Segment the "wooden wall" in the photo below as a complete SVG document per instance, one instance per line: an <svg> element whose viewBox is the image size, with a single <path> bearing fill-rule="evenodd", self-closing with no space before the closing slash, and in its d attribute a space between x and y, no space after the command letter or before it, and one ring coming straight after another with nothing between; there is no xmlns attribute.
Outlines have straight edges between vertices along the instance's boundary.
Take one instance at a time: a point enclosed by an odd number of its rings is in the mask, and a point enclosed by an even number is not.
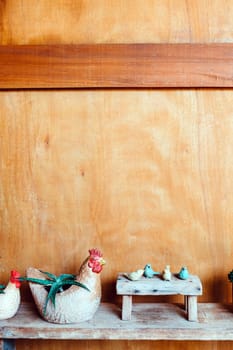
<svg viewBox="0 0 233 350"><path fill-rule="evenodd" d="M103 290L103 301L118 301L115 295L115 280L117 272L143 267L148 261L161 271L168 262L175 272L185 263L191 272L200 276L203 282L204 294L199 301L214 301L227 302L231 300L230 285L227 280L227 273L232 269L233 219L232 172L233 126L232 89L152 90L118 90L0 91L0 143L1 165L0 188L0 231L1 245L0 262L1 282L6 283L11 268L17 268L22 274L30 264L56 273L77 271L89 248L97 246L102 249L107 264L102 274ZM0 44L109 43L157 42L161 43L196 42L233 42L233 4L231 0L146 0L55 0L0 0ZM17 345L19 349L119 349L151 350L156 346L160 349L215 349L226 350L232 348L232 344L227 342L151 342L83 341L79 342L45 341L18 341ZM27 287L22 287L23 298L29 300L31 297Z"/></svg>

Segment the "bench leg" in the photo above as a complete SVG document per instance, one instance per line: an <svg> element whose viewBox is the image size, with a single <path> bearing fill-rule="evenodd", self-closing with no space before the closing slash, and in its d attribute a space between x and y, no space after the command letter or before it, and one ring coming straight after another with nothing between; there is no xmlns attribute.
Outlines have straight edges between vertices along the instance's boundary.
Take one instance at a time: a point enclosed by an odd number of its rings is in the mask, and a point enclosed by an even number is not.
<svg viewBox="0 0 233 350"><path fill-rule="evenodd" d="M122 298L122 320L131 320L132 304L132 296L124 295Z"/></svg>
<svg viewBox="0 0 233 350"><path fill-rule="evenodd" d="M188 298L185 294L184 299L184 310L187 311L188 311Z"/></svg>
<svg viewBox="0 0 233 350"><path fill-rule="evenodd" d="M12 339L1 339L0 342L0 350L16 350L15 343L16 342Z"/></svg>
<svg viewBox="0 0 233 350"><path fill-rule="evenodd" d="M188 314L188 320L191 321L198 321L197 314L197 296L187 296L187 302L188 306L187 310Z"/></svg>

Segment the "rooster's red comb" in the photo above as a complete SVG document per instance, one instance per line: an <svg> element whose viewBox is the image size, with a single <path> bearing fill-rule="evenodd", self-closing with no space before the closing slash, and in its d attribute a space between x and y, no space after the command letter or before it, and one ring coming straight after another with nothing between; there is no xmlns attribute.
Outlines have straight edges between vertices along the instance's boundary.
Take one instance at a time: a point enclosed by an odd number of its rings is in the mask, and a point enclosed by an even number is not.
<svg viewBox="0 0 233 350"><path fill-rule="evenodd" d="M20 287L20 283L19 279L20 277L20 273L18 271L14 270L12 270L11 273L10 282L15 284L16 288L19 288Z"/></svg>
<svg viewBox="0 0 233 350"><path fill-rule="evenodd" d="M95 248L91 249L89 251L91 257L102 257L102 253L100 252L101 251Z"/></svg>
<svg viewBox="0 0 233 350"><path fill-rule="evenodd" d="M16 278L16 279L20 277L20 273L18 271L14 270L11 271L11 276L12 278Z"/></svg>

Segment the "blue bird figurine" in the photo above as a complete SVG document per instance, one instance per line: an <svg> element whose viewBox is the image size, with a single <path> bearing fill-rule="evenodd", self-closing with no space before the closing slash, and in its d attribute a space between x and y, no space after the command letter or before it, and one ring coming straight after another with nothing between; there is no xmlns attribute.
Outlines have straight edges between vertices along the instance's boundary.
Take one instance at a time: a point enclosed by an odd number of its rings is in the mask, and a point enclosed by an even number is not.
<svg viewBox="0 0 233 350"><path fill-rule="evenodd" d="M189 277L189 273L187 267L183 266L178 274L178 277L181 279L185 280Z"/></svg>
<svg viewBox="0 0 233 350"><path fill-rule="evenodd" d="M148 278L152 278L154 275L158 275L161 273L157 272L156 272L152 269L151 264L146 264L144 268L144 276Z"/></svg>

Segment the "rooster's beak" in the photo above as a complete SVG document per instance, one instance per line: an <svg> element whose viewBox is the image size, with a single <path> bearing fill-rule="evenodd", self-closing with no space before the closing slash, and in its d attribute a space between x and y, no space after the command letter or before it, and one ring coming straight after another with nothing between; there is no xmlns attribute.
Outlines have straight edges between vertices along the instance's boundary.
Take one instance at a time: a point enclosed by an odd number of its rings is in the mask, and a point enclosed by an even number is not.
<svg viewBox="0 0 233 350"><path fill-rule="evenodd" d="M100 260L100 264L103 265L107 264L106 263L106 262L102 257Z"/></svg>

